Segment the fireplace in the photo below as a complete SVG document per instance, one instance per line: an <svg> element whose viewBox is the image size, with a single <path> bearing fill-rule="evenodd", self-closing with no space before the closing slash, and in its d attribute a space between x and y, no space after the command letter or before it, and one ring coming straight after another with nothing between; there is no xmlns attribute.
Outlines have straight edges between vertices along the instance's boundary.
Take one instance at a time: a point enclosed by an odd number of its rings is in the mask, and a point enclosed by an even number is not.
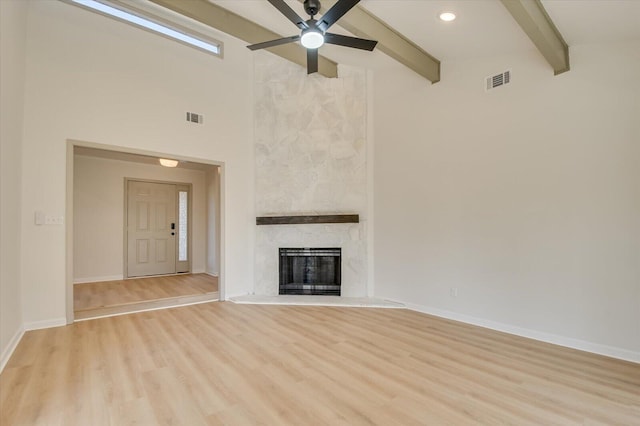
<svg viewBox="0 0 640 426"><path fill-rule="evenodd" d="M334 295L341 296L341 248L279 248L279 294L284 295Z"/></svg>

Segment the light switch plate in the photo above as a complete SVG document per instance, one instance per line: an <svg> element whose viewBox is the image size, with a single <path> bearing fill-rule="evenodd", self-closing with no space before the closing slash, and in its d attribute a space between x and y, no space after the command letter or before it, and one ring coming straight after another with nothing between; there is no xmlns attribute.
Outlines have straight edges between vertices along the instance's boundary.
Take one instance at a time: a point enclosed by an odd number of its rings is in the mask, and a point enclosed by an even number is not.
<svg viewBox="0 0 640 426"><path fill-rule="evenodd" d="M44 212L40 211L36 211L34 216L34 220L36 225L44 225L46 220L46 218Z"/></svg>

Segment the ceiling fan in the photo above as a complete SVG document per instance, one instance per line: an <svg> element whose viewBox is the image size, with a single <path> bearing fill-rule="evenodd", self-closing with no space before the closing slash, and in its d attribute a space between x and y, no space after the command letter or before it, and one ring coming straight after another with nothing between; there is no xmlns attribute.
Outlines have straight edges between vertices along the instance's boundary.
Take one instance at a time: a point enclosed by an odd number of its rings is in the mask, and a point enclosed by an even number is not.
<svg viewBox="0 0 640 426"><path fill-rule="evenodd" d="M313 18L319 12L321 5L319 0L304 0L304 9L311 18L306 21L302 18L282 0L267 0L295 25L302 30L300 35L292 36L246 46L251 50L256 50L299 41L307 50L307 74L318 72L318 48L325 43L371 51L375 48L377 41L335 34L326 32L332 25L357 4L361 0L340 0L317 20Z"/></svg>

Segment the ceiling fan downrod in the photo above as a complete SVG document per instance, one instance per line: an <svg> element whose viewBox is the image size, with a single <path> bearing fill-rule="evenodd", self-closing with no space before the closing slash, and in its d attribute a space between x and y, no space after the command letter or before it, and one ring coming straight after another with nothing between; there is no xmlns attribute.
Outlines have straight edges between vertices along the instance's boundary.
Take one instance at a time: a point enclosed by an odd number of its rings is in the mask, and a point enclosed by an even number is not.
<svg viewBox="0 0 640 426"><path fill-rule="evenodd" d="M305 0L304 3L304 8L306 13L311 16L311 20L318 13L321 7L320 1L318 0Z"/></svg>

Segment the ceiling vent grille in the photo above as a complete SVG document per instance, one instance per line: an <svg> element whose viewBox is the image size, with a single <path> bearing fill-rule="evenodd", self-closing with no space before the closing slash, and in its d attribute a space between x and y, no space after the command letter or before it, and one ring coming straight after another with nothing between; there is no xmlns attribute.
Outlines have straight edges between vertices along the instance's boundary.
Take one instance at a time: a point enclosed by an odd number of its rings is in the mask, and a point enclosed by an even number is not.
<svg viewBox="0 0 640 426"><path fill-rule="evenodd" d="M194 113L192 112L187 112L186 115L186 121L193 123L202 124L203 122L203 115Z"/></svg>
<svg viewBox="0 0 640 426"><path fill-rule="evenodd" d="M510 83L511 77L511 70L506 71L486 78L485 90L488 91L496 88Z"/></svg>

